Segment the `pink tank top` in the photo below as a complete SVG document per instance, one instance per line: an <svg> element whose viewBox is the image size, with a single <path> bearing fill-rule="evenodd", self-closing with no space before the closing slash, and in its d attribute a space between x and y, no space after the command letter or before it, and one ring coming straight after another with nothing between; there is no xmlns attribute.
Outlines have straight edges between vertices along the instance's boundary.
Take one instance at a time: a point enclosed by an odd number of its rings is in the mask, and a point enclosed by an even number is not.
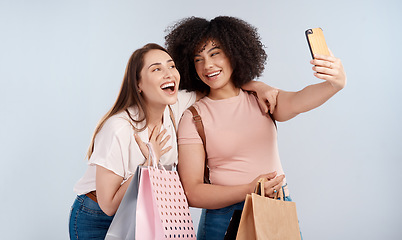
<svg viewBox="0 0 402 240"><path fill-rule="evenodd" d="M206 138L206 147L208 158L208 164L210 171L210 179L212 184L223 185L236 185L249 183L260 175L272 172L277 170L278 175L283 174L283 171L278 153L276 128L272 119L261 111L255 96L241 90L238 96L221 100L215 100L205 97L193 105L202 117ZM178 132L178 144L202 144L202 141L198 134L190 111L186 110L180 122Z"/></svg>

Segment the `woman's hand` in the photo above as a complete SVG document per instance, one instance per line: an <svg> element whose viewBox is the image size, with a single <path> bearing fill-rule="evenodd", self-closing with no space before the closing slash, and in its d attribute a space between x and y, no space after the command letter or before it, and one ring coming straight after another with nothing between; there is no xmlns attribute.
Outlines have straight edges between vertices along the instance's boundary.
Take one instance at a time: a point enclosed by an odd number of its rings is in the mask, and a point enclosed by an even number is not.
<svg viewBox="0 0 402 240"><path fill-rule="evenodd" d="M314 59L310 63L314 65L313 70L315 71L314 75L318 78L324 80L328 82L338 91L344 88L346 84L346 76L341 60L335 57L330 50L330 56L322 55L314 55Z"/></svg>
<svg viewBox="0 0 402 240"><path fill-rule="evenodd" d="M256 89L256 92L259 104L261 109L266 113L268 113L268 110L272 115L274 111L277 101L278 91L279 93L278 89L265 84L262 84L260 88Z"/></svg>
<svg viewBox="0 0 402 240"><path fill-rule="evenodd" d="M281 188L283 184L283 181L285 177L285 175L279 175L278 177L276 172L270 172L272 173L264 174L259 176L250 183L250 184L254 190L259 179L263 178L267 178L266 179L264 187L265 196L267 197L274 198L274 197Z"/></svg>
<svg viewBox="0 0 402 240"><path fill-rule="evenodd" d="M268 113L269 110L272 115L274 111L277 101L278 92L280 92L275 88L270 86L260 81L251 81L240 87L244 90L254 92L258 95L257 96L258 102L261 109L264 113Z"/></svg>
<svg viewBox="0 0 402 240"><path fill-rule="evenodd" d="M172 149L172 145L165 148L164 147L171 136L169 135L168 135L164 138L163 138L167 131L165 128L161 133L160 131L161 127L161 123L153 128L149 137L149 144L151 144L153 150L157 161L159 161L160 157ZM146 159L146 160L143 165L148 166L151 164L150 161L149 150L146 144L141 139L138 134L134 134L135 139L143 155Z"/></svg>

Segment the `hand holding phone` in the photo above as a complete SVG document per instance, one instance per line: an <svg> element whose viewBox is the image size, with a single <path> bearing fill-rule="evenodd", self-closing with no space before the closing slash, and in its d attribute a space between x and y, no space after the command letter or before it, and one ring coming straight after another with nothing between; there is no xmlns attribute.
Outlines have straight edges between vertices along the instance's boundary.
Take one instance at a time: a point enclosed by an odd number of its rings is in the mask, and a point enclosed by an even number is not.
<svg viewBox="0 0 402 240"><path fill-rule="evenodd" d="M330 55L324 36L323 31L321 28L312 28L314 29L309 29L305 31L305 33L310 50L313 60L314 58L314 54L326 55Z"/></svg>
<svg viewBox="0 0 402 240"><path fill-rule="evenodd" d="M341 60L337 58L331 54L328 48L321 28L313 28L305 31L306 36L310 50L311 54L313 58L310 62L313 66L314 75L318 78L324 80L328 82L338 91L342 89L346 84L346 76ZM322 55L315 59L314 56L315 54Z"/></svg>

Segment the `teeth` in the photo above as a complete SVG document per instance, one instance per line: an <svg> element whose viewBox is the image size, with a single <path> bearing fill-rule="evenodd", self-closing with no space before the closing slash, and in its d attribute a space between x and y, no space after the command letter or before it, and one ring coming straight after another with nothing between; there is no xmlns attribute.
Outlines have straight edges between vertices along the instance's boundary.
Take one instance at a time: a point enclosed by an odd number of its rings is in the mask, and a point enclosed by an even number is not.
<svg viewBox="0 0 402 240"><path fill-rule="evenodd" d="M212 77L217 75L221 72L219 71L216 72L208 75L206 76L211 77Z"/></svg>
<svg viewBox="0 0 402 240"><path fill-rule="evenodd" d="M172 82L170 83L166 83L161 86L162 89L169 88L169 87L173 87L176 85Z"/></svg>

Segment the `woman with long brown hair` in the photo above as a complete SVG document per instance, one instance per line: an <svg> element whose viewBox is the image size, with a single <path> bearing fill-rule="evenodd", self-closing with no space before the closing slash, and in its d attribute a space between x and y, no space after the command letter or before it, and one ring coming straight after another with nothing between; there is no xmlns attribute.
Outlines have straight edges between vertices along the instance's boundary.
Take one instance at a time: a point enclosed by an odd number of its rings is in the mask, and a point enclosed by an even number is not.
<svg viewBox="0 0 402 240"><path fill-rule="evenodd" d="M111 109L101 120L95 130L88 152L88 170L75 186L74 191L78 194L72 207L70 219L70 237L75 239L88 238L104 239L114 215L130 183L137 166L146 163L147 149L136 145L144 146L143 142L151 142L157 157L162 165L171 165L177 161L177 156L174 118L178 119L187 106L195 101L195 93L182 93L177 102L178 88L180 77L173 60L164 48L156 44L148 44L133 53L128 62L120 91L117 100ZM172 147L176 151L169 151ZM171 104L171 108L166 107Z"/></svg>

